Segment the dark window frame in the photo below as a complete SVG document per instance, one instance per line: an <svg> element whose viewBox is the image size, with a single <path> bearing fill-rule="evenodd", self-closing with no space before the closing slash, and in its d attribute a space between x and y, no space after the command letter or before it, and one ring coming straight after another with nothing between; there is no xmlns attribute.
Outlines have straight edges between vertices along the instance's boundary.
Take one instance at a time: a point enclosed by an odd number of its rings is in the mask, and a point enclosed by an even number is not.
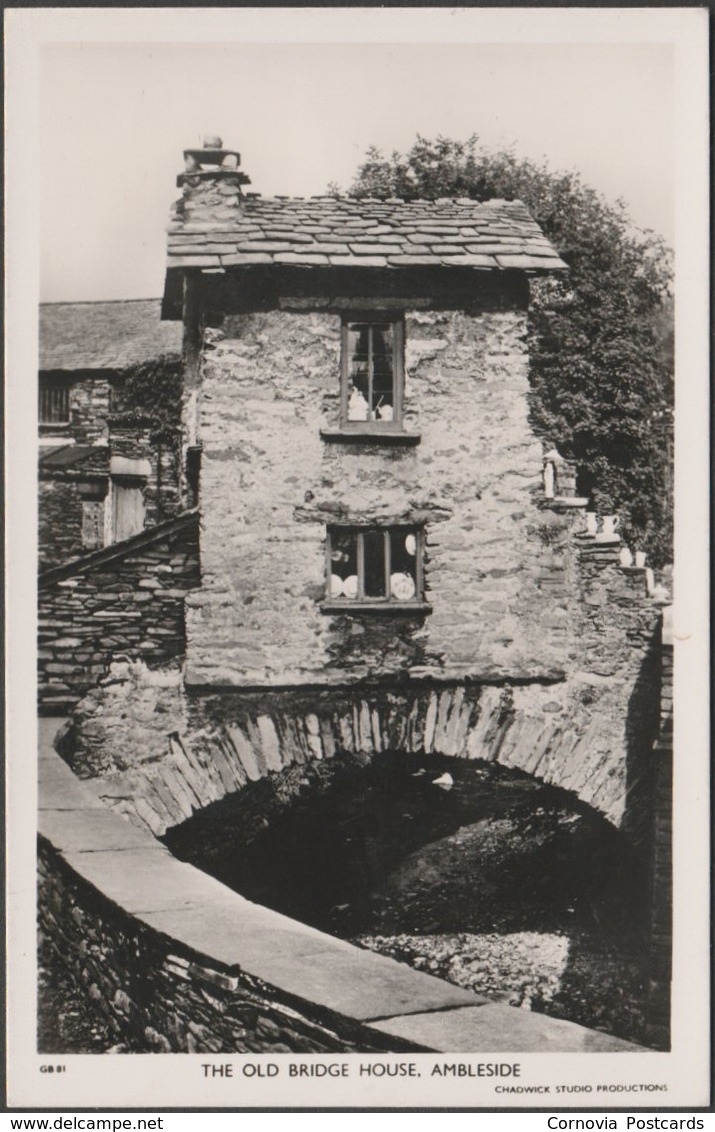
<svg viewBox="0 0 715 1132"><path fill-rule="evenodd" d="M67 426L71 424L70 383L66 381L55 380L53 381L41 381L39 388L38 411L38 421L39 425L46 428Z"/></svg>
<svg viewBox="0 0 715 1132"><path fill-rule="evenodd" d="M356 612L391 613L430 613L432 608L425 598L425 550L426 536L424 526L417 523L397 522L377 525L371 524L332 524L326 528L326 597L320 608L327 613ZM331 591L333 541L336 535L352 534L356 536L357 544L356 552L357 562L358 592L355 598L333 597ZM402 532L414 535L416 540L415 557L415 596L409 599L398 599L390 593L392 556L391 535ZM365 534L382 533L384 540L385 597L365 595Z"/></svg>

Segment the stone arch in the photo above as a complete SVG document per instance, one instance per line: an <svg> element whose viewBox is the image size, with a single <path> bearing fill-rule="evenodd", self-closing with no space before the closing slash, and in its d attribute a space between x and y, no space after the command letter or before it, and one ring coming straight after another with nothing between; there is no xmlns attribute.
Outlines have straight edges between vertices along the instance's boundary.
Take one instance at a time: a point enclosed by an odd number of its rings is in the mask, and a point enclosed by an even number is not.
<svg viewBox="0 0 715 1132"><path fill-rule="evenodd" d="M101 779L100 790L107 802L148 827L157 837L205 807L265 776L280 773L287 767L350 754L398 750L417 755L434 754L493 762L522 771L545 783L565 789L620 828L625 811L627 781L625 752L601 733L598 714L581 686L573 682L484 685L459 683L346 689L231 692L205 696L187 695L177 674L153 674L139 664L129 664L120 681L110 681L80 707L74 753L69 756L78 773Z"/></svg>

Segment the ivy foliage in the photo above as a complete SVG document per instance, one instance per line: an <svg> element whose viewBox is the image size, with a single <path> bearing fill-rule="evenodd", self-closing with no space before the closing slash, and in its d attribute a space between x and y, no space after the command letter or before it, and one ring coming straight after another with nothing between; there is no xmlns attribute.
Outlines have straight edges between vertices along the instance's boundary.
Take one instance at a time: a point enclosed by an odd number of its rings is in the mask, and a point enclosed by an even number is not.
<svg viewBox="0 0 715 1132"><path fill-rule="evenodd" d="M180 358L166 355L135 365L125 371L121 400L121 410L127 414L149 418L152 423L152 441L165 443L176 442L181 424L182 368Z"/></svg>
<svg viewBox="0 0 715 1132"><path fill-rule="evenodd" d="M408 154L387 156L370 147L349 192L356 196L415 198L464 197L523 201L570 269L533 282L529 321L531 372L530 414L533 428L545 443L578 463L580 493L590 496L599 513L620 513L620 532L631 545L647 550L655 566L672 561L673 341L672 256L662 239L652 231L636 230L622 201L611 203L585 184L577 172L552 172L545 163L519 158L510 150L489 151L481 147L475 135L463 143L440 136L431 140L419 136Z"/></svg>

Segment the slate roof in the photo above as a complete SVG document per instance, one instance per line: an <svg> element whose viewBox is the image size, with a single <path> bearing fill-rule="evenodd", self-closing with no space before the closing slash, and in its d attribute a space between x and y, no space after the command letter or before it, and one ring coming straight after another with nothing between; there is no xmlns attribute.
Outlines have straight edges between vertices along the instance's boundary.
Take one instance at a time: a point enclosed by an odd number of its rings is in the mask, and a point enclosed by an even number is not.
<svg viewBox="0 0 715 1132"><path fill-rule="evenodd" d="M57 303L41 304L39 320L39 344L40 370L121 370L131 365L152 360L165 355L180 356L182 345L182 326L161 321L161 299L120 301Z"/></svg>
<svg viewBox="0 0 715 1132"><path fill-rule="evenodd" d="M95 456L99 450L105 460L108 464L108 449L102 446L91 446L73 445L69 446L54 447L46 449L39 449L39 461L44 467L61 468L67 468L82 463L91 456Z"/></svg>
<svg viewBox="0 0 715 1132"><path fill-rule="evenodd" d="M521 201L494 200L480 203L467 198L411 201L324 197L304 198L245 198L237 221L184 222L178 215L169 226L168 268L231 268L258 265L334 266L364 268L394 268L428 266L457 267L496 271L514 269L536 275L567 268Z"/></svg>

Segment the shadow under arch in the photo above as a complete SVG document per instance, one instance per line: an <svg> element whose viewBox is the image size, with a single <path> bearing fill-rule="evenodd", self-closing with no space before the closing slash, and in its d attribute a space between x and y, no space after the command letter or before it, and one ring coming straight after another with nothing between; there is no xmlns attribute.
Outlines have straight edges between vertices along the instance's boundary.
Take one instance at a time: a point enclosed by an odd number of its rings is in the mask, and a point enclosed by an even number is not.
<svg viewBox="0 0 715 1132"><path fill-rule="evenodd" d="M251 783L167 831L163 840L176 856L193 864L250 899L333 934L393 955L423 969L424 951L440 952L429 972L457 982L463 975L435 939L457 938L456 953L488 950L500 972L513 966L510 977L499 974L502 997L528 996L533 1009L641 1040L639 997L642 987L642 929L638 896L642 888L638 866L625 835L574 795L500 764L434 754L389 751L346 754L337 759L294 766ZM519 987L510 954L526 942L550 955L565 955L555 988L539 977L531 987ZM482 992L489 987L462 979L461 984Z"/></svg>

